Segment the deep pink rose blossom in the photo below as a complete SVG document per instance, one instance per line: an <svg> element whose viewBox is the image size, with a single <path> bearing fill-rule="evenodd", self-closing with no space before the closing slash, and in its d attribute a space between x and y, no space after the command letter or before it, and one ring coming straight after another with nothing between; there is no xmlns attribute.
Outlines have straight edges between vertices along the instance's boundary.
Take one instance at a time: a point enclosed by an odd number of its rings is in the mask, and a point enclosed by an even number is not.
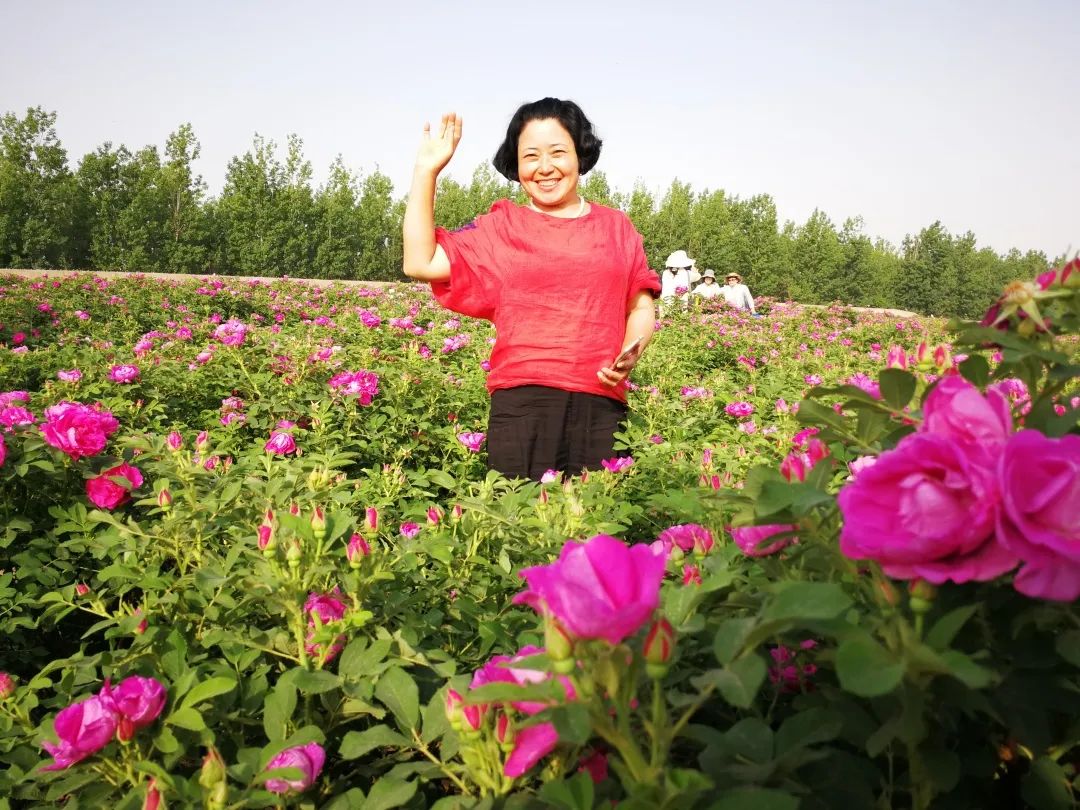
<svg viewBox="0 0 1080 810"><path fill-rule="evenodd" d="M1080 598L1080 436L1070 434L1053 440L1035 430L1026 430L1015 434L1005 446L999 465L1002 501L997 524L998 537L1002 544L1019 557L1022 564L1013 582L1017 590L1031 597L1071 602Z"/></svg>
<svg viewBox="0 0 1080 810"><path fill-rule="evenodd" d="M161 713L166 701L166 689L159 681L151 677L131 676L120 682L115 688L111 688L107 681L100 695L105 699L111 701L113 709L121 719L127 719L137 730L153 723Z"/></svg>
<svg viewBox="0 0 1080 810"><path fill-rule="evenodd" d="M79 403L65 401L44 409L45 422L40 428L47 443L61 450L75 460L81 457L97 455L105 448L109 436L119 428L119 422L107 411L101 410Z"/></svg>
<svg viewBox="0 0 1080 810"><path fill-rule="evenodd" d="M138 488L143 482L143 476L139 470L125 462L105 471L98 476L86 481L86 492L90 501L99 508L112 510L130 500L130 491ZM114 478L126 479L130 486L125 485L115 482Z"/></svg>
<svg viewBox="0 0 1080 810"><path fill-rule="evenodd" d="M769 556L796 542L797 538L793 533L799 528L793 524L768 524L759 526L733 527L730 531L735 542L746 555L753 557ZM769 543L770 538L775 538Z"/></svg>
<svg viewBox="0 0 1080 810"><path fill-rule="evenodd" d="M984 395L974 385L957 375L944 377L927 396L923 404L924 423L919 427L921 432L937 434L957 442L980 447L985 451L992 452L1007 440L1012 431L1012 421L1008 400L998 390L990 390Z"/></svg>
<svg viewBox="0 0 1080 810"><path fill-rule="evenodd" d="M837 500L845 521L840 538L840 550L851 559L872 559L878 561L887 575L902 579L922 578L937 585L949 580L959 583L991 580L1016 566L1017 557L993 538L999 501L998 486L994 470L984 463L984 452L952 437L935 433L919 433L907 436L892 450L881 454L873 465L865 468L841 489Z"/></svg>
<svg viewBox="0 0 1080 810"><path fill-rule="evenodd" d="M528 589L514 597L514 603L527 604L539 613L551 613L570 634L582 639L601 638L614 645L635 632L647 621L658 606L660 587L666 564L666 554L656 554L648 545L640 544L630 547L616 538L601 533L582 543L570 541L565 544L559 559L549 565L526 568L519 573L528 582Z"/></svg>
<svg viewBox="0 0 1080 810"><path fill-rule="evenodd" d="M715 546L715 540L711 532L703 526L696 524L678 524L670 527L659 534L656 542L676 544L683 552L695 552L699 554L707 554Z"/></svg>
<svg viewBox="0 0 1080 810"><path fill-rule="evenodd" d="M346 604L338 598L342 595L336 587L333 592L320 594L312 592L305 603L304 610L309 616L308 625L310 629L305 648L307 653L322 658L327 662L331 661L340 653L344 646L345 636L340 634L334 638L330 646L325 652L322 645L313 641L317 624L324 625L341 620L344 616L346 611Z"/></svg>
<svg viewBox="0 0 1080 810"><path fill-rule="evenodd" d="M54 721L54 730L60 745L45 741L41 745L54 758L54 763L41 769L48 771L64 769L96 753L111 741L117 729L119 717L110 699L101 695L96 695L60 710Z"/></svg>
<svg viewBox="0 0 1080 810"><path fill-rule="evenodd" d="M140 372L138 366L127 364L115 365L111 367L108 376L108 380L121 384L128 384L133 382L138 379Z"/></svg>
<svg viewBox="0 0 1080 810"><path fill-rule="evenodd" d="M274 430L265 445L263 449L267 452L278 455L286 455L296 452L297 446L295 441L291 434Z"/></svg>
<svg viewBox="0 0 1080 810"><path fill-rule="evenodd" d="M266 789L274 793L283 794L290 791L303 792L312 785L321 773L325 760L325 752L321 745L314 742L284 750L272 758L267 765L266 771L284 768L295 768L301 772L301 777L297 779L272 778L265 782Z"/></svg>
<svg viewBox="0 0 1080 810"><path fill-rule="evenodd" d="M482 432L464 432L457 435L458 441L471 452L479 452L487 435Z"/></svg>

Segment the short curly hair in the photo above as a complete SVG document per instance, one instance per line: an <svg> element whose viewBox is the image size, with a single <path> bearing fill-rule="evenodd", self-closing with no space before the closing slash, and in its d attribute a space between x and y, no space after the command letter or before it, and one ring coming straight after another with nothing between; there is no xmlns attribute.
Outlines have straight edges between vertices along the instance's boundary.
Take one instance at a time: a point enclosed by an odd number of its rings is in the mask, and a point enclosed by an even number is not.
<svg viewBox="0 0 1080 810"><path fill-rule="evenodd" d="M537 101L524 104L515 112L509 123L505 138L497 150L493 159L494 169L511 181L518 181L518 143L520 135L526 124L535 120L556 119L572 137L579 163L579 173L584 175L596 165L600 155L602 140L596 136L593 126L580 107L573 101L547 97Z"/></svg>

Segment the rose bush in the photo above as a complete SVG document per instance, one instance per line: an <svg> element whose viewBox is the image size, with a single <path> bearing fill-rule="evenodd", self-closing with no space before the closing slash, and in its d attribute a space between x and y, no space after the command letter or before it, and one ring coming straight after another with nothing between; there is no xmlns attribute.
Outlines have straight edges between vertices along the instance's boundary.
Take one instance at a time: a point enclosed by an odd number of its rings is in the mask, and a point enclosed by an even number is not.
<svg viewBox="0 0 1080 810"><path fill-rule="evenodd" d="M14 806L53 807L64 802L217 807L551 807L824 808L1065 807L1075 789L1080 629L1076 623L1077 274L1060 271L1009 294L987 328L765 302L763 319L704 304L666 316L630 384L631 417L606 467L570 478L553 471L539 483L511 482L485 472L487 326L450 317L421 288L314 288L298 282L57 278L0 281L0 797ZM108 373L127 365L139 375L120 385ZM119 500L88 499L93 480Z"/></svg>

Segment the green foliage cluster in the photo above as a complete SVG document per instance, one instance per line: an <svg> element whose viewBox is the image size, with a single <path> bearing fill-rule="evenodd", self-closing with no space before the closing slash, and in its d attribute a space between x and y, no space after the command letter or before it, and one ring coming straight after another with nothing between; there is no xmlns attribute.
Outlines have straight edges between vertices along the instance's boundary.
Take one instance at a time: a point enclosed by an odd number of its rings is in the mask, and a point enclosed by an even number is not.
<svg viewBox="0 0 1080 810"><path fill-rule="evenodd" d="M163 155L152 145L135 152L107 143L85 156L73 172L56 133L56 115L37 106L21 117L9 112L0 119L0 267L58 268L338 279L387 280L400 279L402 199L395 199L391 180L379 171L361 177L336 160L323 187L312 188L312 168L296 135L288 138L282 163L275 142L256 136L250 150L229 162L221 195L209 197L205 182L191 170L201 147L187 123L168 137ZM659 200L641 185L626 193L612 189L602 171L594 171L582 182L585 198L624 209L642 234L651 266L661 268L669 252L686 248L702 268L743 273L755 294L819 304L840 301L852 305L901 308L927 314L976 317L975 309L1010 280L1029 277L1048 264L1040 251L997 253L989 248L977 249L974 233L950 234L939 221L906 238L899 248L866 234L860 216L837 224L817 209L805 223L778 222L775 201L766 193L743 199L718 190L696 191L676 178ZM521 193L486 166L480 166L466 186L446 176L438 186L437 225L459 227L488 209L494 200Z"/></svg>

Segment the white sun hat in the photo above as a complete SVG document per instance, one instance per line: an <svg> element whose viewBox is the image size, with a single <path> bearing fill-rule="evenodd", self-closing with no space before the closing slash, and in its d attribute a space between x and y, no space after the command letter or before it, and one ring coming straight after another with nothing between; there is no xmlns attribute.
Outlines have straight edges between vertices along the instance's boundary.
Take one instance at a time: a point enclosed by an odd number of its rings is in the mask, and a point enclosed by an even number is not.
<svg viewBox="0 0 1080 810"><path fill-rule="evenodd" d="M668 256L664 267L685 268L695 265L695 261L688 256L686 250L677 250Z"/></svg>

